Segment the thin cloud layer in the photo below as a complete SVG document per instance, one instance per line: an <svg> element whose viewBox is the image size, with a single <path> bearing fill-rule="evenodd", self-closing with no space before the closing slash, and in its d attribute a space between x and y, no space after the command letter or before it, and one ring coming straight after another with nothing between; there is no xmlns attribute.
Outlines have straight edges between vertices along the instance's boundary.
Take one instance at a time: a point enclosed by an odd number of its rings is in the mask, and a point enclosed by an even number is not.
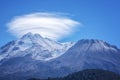
<svg viewBox="0 0 120 80"><path fill-rule="evenodd" d="M80 23L65 16L59 15L61 14L49 13L32 13L34 14L29 14L21 16L14 17L11 21L7 24L9 32L18 37L20 37L25 34L29 32L32 32L33 34L37 33L44 37L46 37L54 40L58 40L70 34L72 34L72 32L78 27L76 26L80 24Z"/></svg>

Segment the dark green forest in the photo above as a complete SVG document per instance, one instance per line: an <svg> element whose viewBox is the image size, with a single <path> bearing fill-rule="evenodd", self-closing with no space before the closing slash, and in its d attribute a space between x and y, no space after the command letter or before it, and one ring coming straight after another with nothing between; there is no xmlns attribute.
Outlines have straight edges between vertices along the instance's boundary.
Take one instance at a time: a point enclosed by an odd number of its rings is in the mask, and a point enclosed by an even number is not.
<svg viewBox="0 0 120 80"><path fill-rule="evenodd" d="M113 72L104 70L94 69L89 69L85 70L73 73L68 75L69 76L58 78L53 78L43 79L39 79L33 78L27 80L120 80L120 75L117 74Z"/></svg>

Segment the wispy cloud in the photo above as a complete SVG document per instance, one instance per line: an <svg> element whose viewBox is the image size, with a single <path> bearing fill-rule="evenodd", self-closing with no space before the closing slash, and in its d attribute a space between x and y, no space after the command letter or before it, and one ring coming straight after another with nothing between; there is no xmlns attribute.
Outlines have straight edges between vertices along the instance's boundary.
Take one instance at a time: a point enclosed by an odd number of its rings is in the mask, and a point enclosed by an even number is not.
<svg viewBox="0 0 120 80"><path fill-rule="evenodd" d="M80 23L76 21L71 19L72 18L69 18L62 14L63 15L56 13L44 13L38 12L40 13L25 14L27 15L17 16L15 17L8 23L7 24L9 32L18 37L20 37L25 34L29 32L36 33L40 34L41 36L56 40L61 39L61 38L66 36L70 34L77 28L76 26L80 24Z"/></svg>

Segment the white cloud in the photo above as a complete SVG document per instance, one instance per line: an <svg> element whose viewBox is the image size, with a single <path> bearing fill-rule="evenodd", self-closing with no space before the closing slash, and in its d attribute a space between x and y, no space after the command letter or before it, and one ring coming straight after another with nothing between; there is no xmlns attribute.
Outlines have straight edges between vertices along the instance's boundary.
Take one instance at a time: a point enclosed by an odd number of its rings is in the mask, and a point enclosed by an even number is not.
<svg viewBox="0 0 120 80"><path fill-rule="evenodd" d="M21 16L17 16L15 17L7 24L9 32L18 37L20 37L25 34L29 32L36 33L40 34L41 36L56 40L60 39L72 33L77 27L77 25L81 24L80 23L67 17L60 14L54 13L43 13L39 12L41 13L34 13Z"/></svg>

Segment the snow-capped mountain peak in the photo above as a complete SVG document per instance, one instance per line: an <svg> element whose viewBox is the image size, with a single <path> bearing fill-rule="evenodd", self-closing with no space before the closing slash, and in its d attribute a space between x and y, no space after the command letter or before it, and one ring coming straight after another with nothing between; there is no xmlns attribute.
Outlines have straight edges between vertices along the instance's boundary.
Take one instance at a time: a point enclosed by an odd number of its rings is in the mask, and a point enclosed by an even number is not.
<svg viewBox="0 0 120 80"><path fill-rule="evenodd" d="M73 46L68 50L67 49L66 53L59 57L57 62L61 62L62 63L58 65L61 65L75 67L82 69L86 67L89 67L87 66L86 65L86 64L91 66L93 67L92 65L90 63L98 64L100 61L101 65L103 60L104 61L106 62L105 64L107 64L107 62L108 62L113 63L118 62L116 61L120 59L120 49L119 49L116 47L102 40L90 39L84 39L80 40ZM94 61L99 61L98 63L94 63ZM77 65L72 65L76 62ZM97 67L95 66L94 66L95 69Z"/></svg>
<svg viewBox="0 0 120 80"><path fill-rule="evenodd" d="M36 43L40 41L41 40L43 40L43 37L41 35L37 34L33 34L30 32L22 36L19 40L27 43L27 42L30 43L28 42L32 43Z"/></svg>
<svg viewBox="0 0 120 80"><path fill-rule="evenodd" d="M41 35L37 34L33 34L29 32L30 33L28 33L24 35L19 39L15 41L10 42L10 43L6 45L1 49L0 50L0 59L1 57L0 61L1 60L5 58L18 57L25 56L29 54L33 59L42 60L47 60L58 57L59 56L65 53L73 44L69 44L69 45L65 43L64 44L64 45L61 43L51 40L47 38L43 38ZM14 42L14 44L12 43ZM48 55L50 56L47 56Z"/></svg>

